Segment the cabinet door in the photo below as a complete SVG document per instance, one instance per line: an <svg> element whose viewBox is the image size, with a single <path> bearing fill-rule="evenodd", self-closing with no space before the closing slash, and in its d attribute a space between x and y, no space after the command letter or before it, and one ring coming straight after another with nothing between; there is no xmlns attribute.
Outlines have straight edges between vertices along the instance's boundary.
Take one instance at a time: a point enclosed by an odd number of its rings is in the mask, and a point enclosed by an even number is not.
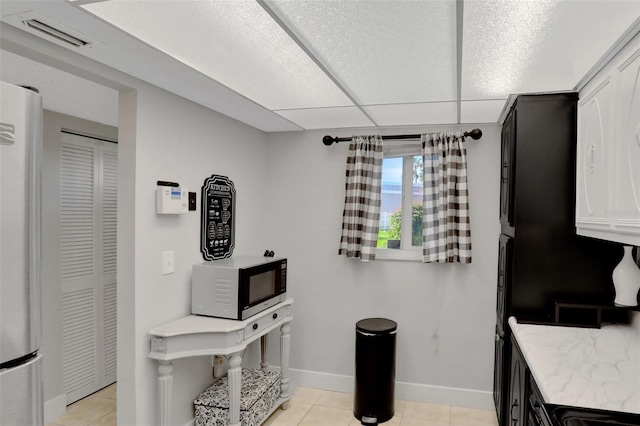
<svg viewBox="0 0 640 426"><path fill-rule="evenodd" d="M636 236L624 242L640 245L640 48L635 50L619 67L619 80L617 105L619 129L620 136L617 141L614 171L617 175L614 180L613 190L614 194L614 208L612 212L615 230L623 235Z"/></svg>
<svg viewBox="0 0 640 426"><path fill-rule="evenodd" d="M511 351L510 381L509 392L509 403L506 414L508 426L525 426L527 422L528 409L527 411L528 402L527 387L528 389L526 364L519 351L514 344Z"/></svg>
<svg viewBox="0 0 640 426"><path fill-rule="evenodd" d="M494 369L493 390L493 397L499 426L501 425L503 416L504 407L505 385L504 368L505 352L504 335L500 333L498 326L496 326L495 335Z"/></svg>
<svg viewBox="0 0 640 426"><path fill-rule="evenodd" d="M578 140L577 165L577 178L576 221L579 228L595 230L605 230L609 228L609 222L607 216L609 206L607 182L608 168L608 153L609 145L613 139L612 106L613 83L610 75L605 80L589 91L580 102L578 112Z"/></svg>
<svg viewBox="0 0 640 426"><path fill-rule="evenodd" d="M508 116L503 125L501 136L501 175L500 198L500 222L503 227L514 227L513 212L513 199L514 179L515 163L514 165L515 151L516 111L514 110Z"/></svg>
<svg viewBox="0 0 640 426"><path fill-rule="evenodd" d="M500 326L502 331L506 328L507 312L507 298L508 288L510 281L511 254L512 248L512 238L502 234L499 241L499 259L498 268L497 289L496 310L497 322Z"/></svg>

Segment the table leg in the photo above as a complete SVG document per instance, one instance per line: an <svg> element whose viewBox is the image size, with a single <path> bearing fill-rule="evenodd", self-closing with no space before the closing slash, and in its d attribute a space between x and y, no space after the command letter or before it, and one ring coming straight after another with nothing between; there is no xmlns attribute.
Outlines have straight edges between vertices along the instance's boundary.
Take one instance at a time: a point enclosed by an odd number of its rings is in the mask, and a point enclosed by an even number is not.
<svg viewBox="0 0 640 426"><path fill-rule="evenodd" d="M229 426L241 426L240 419L240 407L241 385L241 352L231 354L229 361L229 369L227 373L228 377L229 387L228 392L229 390Z"/></svg>
<svg viewBox="0 0 640 426"><path fill-rule="evenodd" d="M282 376L281 383L281 389L280 398L290 398L289 371L290 345L290 330L291 328L289 323L286 323L281 326L280 330L281 334L280 339L281 371ZM284 409L288 408L288 401L281 406Z"/></svg>
<svg viewBox="0 0 640 426"><path fill-rule="evenodd" d="M261 336L260 344L261 348L261 362L260 366L262 370L263 369L267 368L268 364L267 363L267 356L268 346L267 335L262 335L264 336Z"/></svg>
<svg viewBox="0 0 640 426"><path fill-rule="evenodd" d="M169 426L171 422L172 392L173 378L172 374L173 368L172 363L167 361L159 361L158 372L158 392L160 407L160 426Z"/></svg>

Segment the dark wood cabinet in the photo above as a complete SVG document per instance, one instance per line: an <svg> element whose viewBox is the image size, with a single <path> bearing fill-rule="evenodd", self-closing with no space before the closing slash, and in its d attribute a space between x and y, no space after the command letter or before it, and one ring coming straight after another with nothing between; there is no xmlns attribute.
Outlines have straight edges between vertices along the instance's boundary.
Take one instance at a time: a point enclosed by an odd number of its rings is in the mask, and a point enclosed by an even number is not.
<svg viewBox="0 0 640 426"><path fill-rule="evenodd" d="M512 341L511 351L510 374L510 380L508 406L507 413L507 420L506 424L510 426L528 426L528 410L529 388L529 372L525 361L515 341Z"/></svg>
<svg viewBox="0 0 640 426"><path fill-rule="evenodd" d="M619 244L577 236L575 228L575 210L577 93L555 94L518 96L503 127L503 153L510 164L507 166L508 184L502 184L501 189L509 193L500 197L509 207L502 229L503 236L510 237L509 258L504 266L506 295L504 317L514 315L520 320L540 322L553 321L553 300L603 304L612 303L614 296L611 272L622 256L622 248Z"/></svg>
<svg viewBox="0 0 640 426"><path fill-rule="evenodd" d="M495 407L503 407L504 405L503 401L505 397L505 391L503 386L504 380L504 376L503 378L504 371L502 367L504 363L505 345L504 334L500 332L496 324L495 339L494 363L493 396ZM499 409L497 412L498 424L502 424L503 413Z"/></svg>
<svg viewBox="0 0 640 426"><path fill-rule="evenodd" d="M508 303L509 298L508 293L510 284L510 267L512 244L512 238L503 234L499 240L499 258L497 276L496 311L494 366L493 396L499 425L505 424L501 421L505 416L505 405L504 401L508 394L508 386L507 379L509 376L508 371L509 349L509 345L504 343L509 342L510 332L507 322L508 318L507 313L509 312Z"/></svg>
<svg viewBox="0 0 640 426"><path fill-rule="evenodd" d="M520 349L514 339L511 344L510 381L507 417L504 423L498 423L510 426L552 426L543 407L543 400Z"/></svg>
<svg viewBox="0 0 640 426"><path fill-rule="evenodd" d="M516 119L515 120L516 112L515 111L508 116L503 125L501 136L501 179L500 202L500 221L504 234L513 235L513 188L515 164L514 159L514 146Z"/></svg>
<svg viewBox="0 0 640 426"><path fill-rule="evenodd" d="M493 394L500 426L515 426L510 422L511 392L521 379L510 375L511 367L515 368L511 354L511 335L507 322L509 316L516 316L521 322L554 323L554 302L594 304L612 304L614 295L611 273L622 256L622 247L618 244L577 236L575 229L577 94L573 93L518 95L504 122L501 137L500 210L501 235L499 241L499 260L497 277L495 367Z"/></svg>
<svg viewBox="0 0 640 426"><path fill-rule="evenodd" d="M512 238L506 235L500 235L499 244L498 274L497 283L496 308L496 319L500 334L503 335L504 331L507 327L507 313L509 310L507 305L509 300L508 293L510 286L511 279L510 272L512 245Z"/></svg>

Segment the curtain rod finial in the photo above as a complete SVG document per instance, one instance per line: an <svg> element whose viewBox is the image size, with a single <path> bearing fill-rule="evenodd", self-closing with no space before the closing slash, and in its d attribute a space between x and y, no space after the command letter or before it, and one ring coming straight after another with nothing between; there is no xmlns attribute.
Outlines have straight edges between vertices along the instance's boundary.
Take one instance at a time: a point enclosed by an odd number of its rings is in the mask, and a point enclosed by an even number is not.
<svg viewBox="0 0 640 426"><path fill-rule="evenodd" d="M328 135L327 135L323 137L323 141L324 145L329 146L333 144L334 142L334 138Z"/></svg>
<svg viewBox="0 0 640 426"><path fill-rule="evenodd" d="M481 138L482 136L482 132L481 130L476 128L467 133L466 135L470 136L472 139L477 140Z"/></svg>

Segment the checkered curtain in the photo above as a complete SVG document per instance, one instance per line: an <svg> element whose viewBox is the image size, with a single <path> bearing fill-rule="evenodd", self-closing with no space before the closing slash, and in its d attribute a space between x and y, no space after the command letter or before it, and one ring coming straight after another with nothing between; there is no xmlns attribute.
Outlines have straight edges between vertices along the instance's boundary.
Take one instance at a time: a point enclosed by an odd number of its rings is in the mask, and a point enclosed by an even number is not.
<svg viewBox="0 0 640 426"><path fill-rule="evenodd" d="M424 173L423 178L423 200L424 205L423 218L423 262L460 263L471 263L471 239L469 215L469 201L467 183L466 158L466 151L463 144L464 140L463 132L422 134L422 149Z"/></svg>
<svg viewBox="0 0 640 426"><path fill-rule="evenodd" d="M354 136L350 144L346 168L345 203L343 214L342 234L340 243L339 254L354 258L358 258L364 261L375 260L375 252L378 238L381 198L381 180L383 153L382 138L378 136Z"/></svg>

